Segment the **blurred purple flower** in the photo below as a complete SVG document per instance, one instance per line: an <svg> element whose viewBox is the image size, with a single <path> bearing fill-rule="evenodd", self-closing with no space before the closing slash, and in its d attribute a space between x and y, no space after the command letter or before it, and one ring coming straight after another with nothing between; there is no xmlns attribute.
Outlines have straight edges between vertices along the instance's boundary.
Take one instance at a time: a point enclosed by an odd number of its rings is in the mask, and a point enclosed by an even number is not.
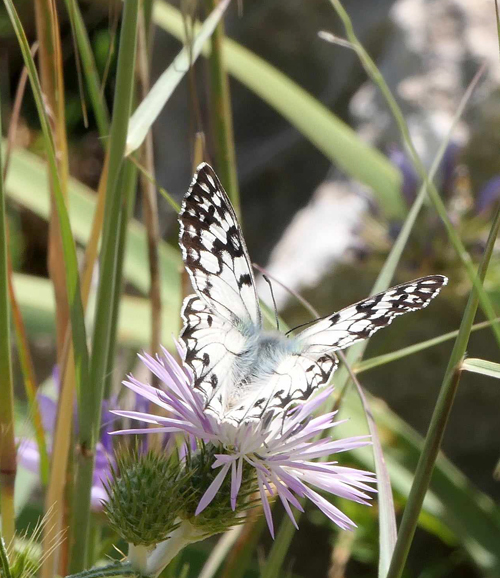
<svg viewBox="0 0 500 578"><path fill-rule="evenodd" d="M273 496L278 496L291 520L296 525L290 505L304 511L298 499L306 497L319 507L330 519L343 529L353 529L355 523L311 487L363 504L368 504L369 492L376 491L367 484L375 481L372 473L338 465L332 461L317 463L312 460L367 445L371 442L364 436L335 440L329 438L317 439L318 435L341 423L334 421L335 411L315 418L311 415L332 393L334 387L329 387L315 397L281 415L265 419L237 424L219 419L204 410L203 398L193 387L193 374L187 366L181 367L164 348L163 355L154 358L147 354L140 356L146 367L162 381L162 391L131 377L124 384L136 393L168 411L168 417L133 411L114 411L117 415L157 425L156 432L183 433L221 448L211 468L221 469L197 505L196 516L213 501L228 474L231 478L229 501L234 511L242 481L244 463L254 468L266 519L270 532L274 537L273 521L266 491ZM151 433L151 427L112 432L116 434Z"/></svg>
<svg viewBox="0 0 500 578"><path fill-rule="evenodd" d="M95 463L91 493L91 506L94 511L100 511L102 507L102 501L108 499L103 484L107 480L110 473L110 464L114 464L112 449L112 440L108 434L112 423L116 418L109 410L110 401L103 401L102 410L102 418L101 437L96 446ZM34 440L24 438L20 440L18 455L19 464L31 472L38 473L40 466L40 457L37 444ZM52 437L55 430L57 409L57 405L55 401L43 394L38 394L38 400L42 421L45 433Z"/></svg>
<svg viewBox="0 0 500 578"><path fill-rule="evenodd" d="M402 193L407 203L412 204L415 199L419 182L419 178L413 166L405 152L396 145L392 145L389 150L388 155L389 159L395 167L399 169L402 177Z"/></svg>
<svg viewBox="0 0 500 578"><path fill-rule="evenodd" d="M495 176L487 181L487 182L481 189L477 195L475 205L476 213L480 213L490 208L492 204L496 202L500 197L500 176Z"/></svg>

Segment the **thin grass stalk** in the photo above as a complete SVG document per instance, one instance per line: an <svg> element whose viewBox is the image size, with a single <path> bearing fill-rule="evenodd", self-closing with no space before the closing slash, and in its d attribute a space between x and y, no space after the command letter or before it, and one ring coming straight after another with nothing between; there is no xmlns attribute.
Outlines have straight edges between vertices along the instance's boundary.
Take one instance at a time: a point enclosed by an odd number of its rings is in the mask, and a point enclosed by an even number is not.
<svg viewBox="0 0 500 578"><path fill-rule="evenodd" d="M113 115L109 145L109 162L101 255L101 271L98 289L94 329L92 344L92 353L88 386L80 391L79 404L79 449L76 462L77 471L76 475L74 513L71 530L70 563L70 571L74 573L82 571L87 563L87 556L90 514L90 497L94 464L95 446L98 439L101 417L101 404L104 391L105 375L107 368L111 337L116 328L111 327L117 268L116 261L119 249L116 238L119 227L120 211L122 200L122 192L118 186L120 170L123 162L128 121L130 114L133 94L139 5L139 0L127 0L124 5L123 17L120 38Z"/></svg>
<svg viewBox="0 0 500 578"><path fill-rule="evenodd" d="M7 142L4 165L3 166L3 177L5 183L7 180L7 176L10 160L11 152L12 152L22 105L24 98L25 90L28 79L28 69L24 65L17 85L13 106L10 115L9 127L7 134ZM31 56L34 58L38 49L38 42L34 42L31 48Z"/></svg>
<svg viewBox="0 0 500 578"><path fill-rule="evenodd" d="M210 97L212 125L212 133L215 137L216 166L222 183L226 189L238 216L241 217L239 188L237 175L232 110L228 77L224 61L223 44L225 33L224 21L222 17L211 37L211 49L209 59L210 81ZM209 0L208 5L210 11L214 11L220 0Z"/></svg>
<svg viewBox="0 0 500 578"><path fill-rule="evenodd" d="M57 563L58 547L51 548L62 525L62 520L65 503L65 489L70 443L72 438L73 410L75 395L74 354L70 331L67 333L60 372L61 378L61 386L51 460L52 465L49 486L46 496L45 511L50 511L54 523L45 525L43 535L44 553L50 549L51 553L44 558L42 566L42 578L50 578L54 576ZM87 244L83 265L83 270L81 287L82 305L85 312L88 303L94 268L97 257L99 241L103 222L108 162L109 154L105 158L98 189L97 201L90 238Z"/></svg>
<svg viewBox="0 0 500 578"><path fill-rule="evenodd" d="M5 6L19 42L24 61L29 71L29 77L42 130L46 147L46 151L60 226L63 250L64 269L66 273L66 287L70 305L72 333L78 378L78 383L88 383L88 355L86 343L86 334L83 315L83 309L80 294L80 284L77 264L75 243L72 234L59 176L54 142L37 73L21 23L12 0L4 0Z"/></svg>
<svg viewBox="0 0 500 578"><path fill-rule="evenodd" d="M350 378L355 385L363 408L373 443L373 453L379 493L379 521L380 533L379 576L385 576L392 554L396 540L397 530L394 504L389 474L385 463L380 440L374 418L367 399L360 383L349 364L343 351L339 351L338 354L349 374ZM271 275L264 268L254 265L257 269L271 280L277 283L294 297L306 308L313 318L320 318L319 312L303 297L297 292L289 288ZM271 550L271 558L278 555ZM283 557L287 550L282 550Z"/></svg>
<svg viewBox="0 0 500 578"><path fill-rule="evenodd" d="M36 379L25 326L17 301L13 284L13 271L9 250L7 256L7 267L9 299L15 332L17 349L25 390L29 405L29 413L31 417L40 458L40 475L41 481L44 486L48 483L49 471L49 463L45 436L36 393ZM9 124L4 165L3 166L3 181L6 182L10 157L14 143L22 103L28 78L28 70L24 65L17 87ZM32 58L36 53L38 45L36 42L31 49ZM7 226L7 243L10 248L10 238Z"/></svg>
<svg viewBox="0 0 500 578"><path fill-rule="evenodd" d="M455 330L434 338L392 352L367 359L356 364L353 369L356 374L372 369L403 358L452 339L458 336L459 330ZM489 320L472 325L471 333L488 327L492 324ZM495 319L495 323L500 323L500 316Z"/></svg>
<svg viewBox="0 0 500 578"><path fill-rule="evenodd" d="M150 349L153 356L160 351L160 346L162 330L162 310L160 265L158 248L160 241L160 232L156 189L154 184L155 178L153 134L150 129L140 150L141 163L152 178L147 178L142 172L140 180L142 195L143 218L147 236L150 282L149 296L151 304L151 332ZM150 88L149 61L150 63L148 32L145 13L146 5L141 13L138 40L138 56L139 90L141 101L145 98ZM159 381L156 375L151 374L151 383L154 387L158 387ZM159 436L150 436L150 442L155 444L160 442ZM149 24L151 24L151 6L149 6ZM154 404L150 405L150 410L154 411Z"/></svg>
<svg viewBox="0 0 500 578"><path fill-rule="evenodd" d="M487 318L492 322L495 317L495 310L491 301L478 279L474 265L454 226L448 217L446 209L440 195L433 182L429 177L425 168L414 146L406 120L397 102L379 70L360 42L355 34L351 19L339 0L329 0L342 21L348 38L359 57L362 64L368 75L378 87L384 97L401 133L405 145L410 155L413 164L419 176L425 185L429 196L442 222L459 259L465 267L470 280L478 293L480 304ZM500 347L500 327L492 323L491 327L497 342Z"/></svg>
<svg viewBox="0 0 500 578"><path fill-rule="evenodd" d="M109 134L110 123L109 118L109 114L103 94L100 87L100 81L90 41L77 0L65 0L66 6L72 25L79 53L83 67L83 71L99 134L101 138L107 138ZM74 56L78 59L78 54Z"/></svg>
<svg viewBox="0 0 500 578"><path fill-rule="evenodd" d="M473 323L479 304L479 294L473 286L466 306L456 341L450 357L438 398L431 420L428 432L426 436L423 449L418 463L410 493L400 526L398 537L389 569L386 578L399 578L402 574L411 545L424 499L430 483L432 473L459 383L461 374L461 364L465 355ZM488 268L500 227L500 204L495 215L483 258L478 270L478 278L482 284Z"/></svg>
<svg viewBox="0 0 500 578"><path fill-rule="evenodd" d="M57 11L54 0L35 0L35 8L36 24L39 48L40 79L44 97L44 101L51 128L53 132L59 183L63 197L67 202L67 183L69 174L65 114L63 71ZM53 194L51 194L51 209L49 221L48 260L49 274L54 287L56 306L56 340L58 361L61 362L64 338L70 317L68 299L66 291L62 241ZM51 182L51 190L55 184Z"/></svg>
<svg viewBox="0 0 500 578"><path fill-rule="evenodd" d="M15 439L14 394L12 372L10 330L10 314L8 292L8 270L7 227L5 201L4 179L0 177L0 398L2 402L0 406L0 497L1 529L6 542L10 543L14 536L15 528L14 496L15 482L17 467L17 456ZM2 155L0 146L0 169L2 166ZM0 135L1 133L1 115L0 117Z"/></svg>
<svg viewBox="0 0 500 578"><path fill-rule="evenodd" d="M31 418L39 454L40 462L39 472L42 486L47 486L49 479L49 460L45 435L37 395L37 384L33 361L30 351L26 329L16 297L13 282L13 274L10 256L8 254L8 286L10 307L11 309L16 340L17 352L23 380L25 392L28 400L29 414Z"/></svg>
<svg viewBox="0 0 500 578"><path fill-rule="evenodd" d="M118 239L118 252L116 262L116 281L114 288L115 294L112 300L112 306L111 327L116 329L111 333L108 359L107 364L105 388L105 398L107 399L111 393L114 373L114 366L117 336L116 330L118 324L123 284L123 274L124 258L127 240L128 227L132 214L135 201L137 182L137 168L132 162L126 162L123 166L120 178L120 186L123 192L123 197L120 217Z"/></svg>

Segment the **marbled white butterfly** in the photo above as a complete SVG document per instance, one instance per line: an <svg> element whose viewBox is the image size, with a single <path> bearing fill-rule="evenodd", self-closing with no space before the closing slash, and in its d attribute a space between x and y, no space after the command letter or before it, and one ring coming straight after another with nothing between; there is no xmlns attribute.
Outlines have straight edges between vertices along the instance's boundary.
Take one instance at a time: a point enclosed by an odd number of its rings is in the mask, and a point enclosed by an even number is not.
<svg viewBox="0 0 500 578"><path fill-rule="evenodd" d="M251 266L244 239L233 208L216 174L208 164L202 163L198 168L183 202L180 214L180 244L185 265L196 293L184 299L182 313L184 324L181 337L186 347L186 362L194 371L196 389L203 395L207 410L220 420L238 423L256 419L284 410L294 403L308 399L317 388L326 385L339 363L334 352L368 337L391 322L397 316L426 307L447 282L447 277L432 275L399 285L316 321L294 336L288 336L278 331L264 330Z"/></svg>

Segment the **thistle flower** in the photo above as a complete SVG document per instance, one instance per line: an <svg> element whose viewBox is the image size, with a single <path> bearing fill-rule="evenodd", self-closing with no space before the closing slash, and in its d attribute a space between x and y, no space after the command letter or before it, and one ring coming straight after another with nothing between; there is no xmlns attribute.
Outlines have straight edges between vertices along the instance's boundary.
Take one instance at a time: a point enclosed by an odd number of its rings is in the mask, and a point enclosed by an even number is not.
<svg viewBox="0 0 500 578"><path fill-rule="evenodd" d="M318 435L342 423L334 421L335 411L316 417L311 416L332 393L334 387L329 387L315 397L285 413L265 420L237 423L221 421L205 410L202 397L193 387L193 374L187 366L181 367L164 347L161 355L154 358L147 354L139 356L143 363L161 381L162 389L157 389L130 376L124 385L168 412L168 417L134 411L114 411L118 415L157 425L156 432L183 433L191 445L194 439L213 448L213 462L210 467L217 472L204 492L189 520L193 526L203 518L202 514L210 506L224 498L233 512L237 509L244 484L251 472L256 483L255 487L259 494L270 533L274 538L274 529L268 495L279 498L293 523L297 527L291 506L303 511L299 498L308 498L327 516L342 529L352 529L356 524L316 490L322 491L367 505L371 493L375 491L369 484L375 481L372 473L339 465L334 460L317 463L313 460L370 444L366 435L336 440L329 438L318 439ZM114 434L151 434L151 427L115 431ZM184 355L183 347L178 344L179 354Z"/></svg>

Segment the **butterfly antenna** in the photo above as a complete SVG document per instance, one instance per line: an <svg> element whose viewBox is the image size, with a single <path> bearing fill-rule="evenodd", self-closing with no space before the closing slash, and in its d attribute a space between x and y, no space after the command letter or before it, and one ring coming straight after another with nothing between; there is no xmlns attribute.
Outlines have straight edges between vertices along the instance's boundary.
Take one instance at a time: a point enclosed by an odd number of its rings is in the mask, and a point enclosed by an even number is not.
<svg viewBox="0 0 500 578"><path fill-rule="evenodd" d="M269 278L265 275L263 275L263 279L267 282L270 288L271 295L273 303L275 315L276 327L279 332L279 320L276 302L273 290L272 284Z"/></svg>

